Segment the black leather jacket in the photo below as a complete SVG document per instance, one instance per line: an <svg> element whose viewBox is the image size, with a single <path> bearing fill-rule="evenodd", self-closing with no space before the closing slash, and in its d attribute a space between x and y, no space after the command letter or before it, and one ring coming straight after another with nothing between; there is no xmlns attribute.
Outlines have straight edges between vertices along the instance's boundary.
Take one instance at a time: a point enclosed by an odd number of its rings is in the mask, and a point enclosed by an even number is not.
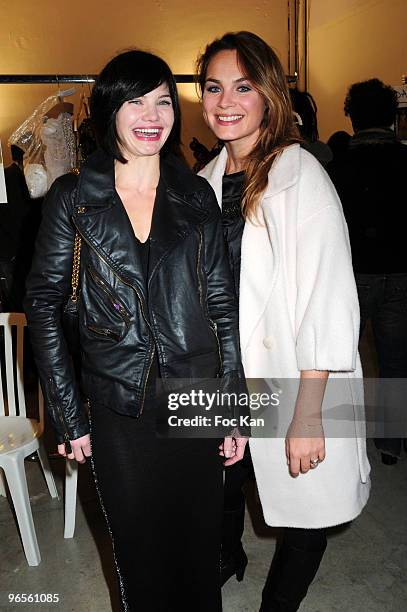
<svg viewBox="0 0 407 612"><path fill-rule="evenodd" d="M79 313L82 360L82 381L85 397L126 415L138 416L142 412L147 378L156 348L161 377L165 379L222 378L223 391L235 391L244 388L238 336L238 309L223 239L220 212L212 189L204 179L195 175L178 159L170 156L161 160L160 178L152 221L149 274L147 288L129 218L115 190L113 161L100 151L89 158L79 177L68 174L55 181L47 196L32 269L27 282L25 306L32 342L47 405L59 442L80 437L89 431L81 397L70 362L61 326L61 310L70 292L75 227L82 236Z"/></svg>

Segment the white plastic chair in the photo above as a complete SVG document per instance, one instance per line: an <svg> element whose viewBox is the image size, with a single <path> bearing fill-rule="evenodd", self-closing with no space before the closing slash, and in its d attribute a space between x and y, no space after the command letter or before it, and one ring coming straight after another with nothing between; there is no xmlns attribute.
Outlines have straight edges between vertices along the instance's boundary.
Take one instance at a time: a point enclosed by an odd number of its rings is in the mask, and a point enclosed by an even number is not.
<svg viewBox="0 0 407 612"><path fill-rule="evenodd" d="M24 550L29 566L38 566L41 560L30 504L24 464L24 458L36 452L38 456L50 494L52 498L57 498L58 494L53 476L49 466L46 452L41 439L44 427L44 402L40 386L38 392L38 404L39 420L26 418L26 407L23 380L23 356L25 315L21 313L1 313L0 318L0 328L4 334L4 364L2 363L0 379L0 466L4 471L4 475L7 482L17 518ZM64 537L74 537L77 479L77 463L66 466L65 524ZM16 326L16 351L13 355L12 330ZM0 468L0 494L5 495L5 488Z"/></svg>
<svg viewBox="0 0 407 612"><path fill-rule="evenodd" d="M64 534L64 538L73 538L75 529L76 511L77 490L78 468L78 463L74 460L66 460L65 485L65 515Z"/></svg>

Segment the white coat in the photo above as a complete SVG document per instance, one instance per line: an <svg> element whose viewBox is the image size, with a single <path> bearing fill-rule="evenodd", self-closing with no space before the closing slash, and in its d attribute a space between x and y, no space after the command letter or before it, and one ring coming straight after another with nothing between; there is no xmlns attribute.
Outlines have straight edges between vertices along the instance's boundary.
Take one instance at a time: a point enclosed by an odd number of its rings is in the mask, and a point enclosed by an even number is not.
<svg viewBox="0 0 407 612"><path fill-rule="evenodd" d="M334 406L340 406L348 428L342 438L326 435L326 459L316 468L295 478L290 476L286 462L284 433L278 437L252 438L250 444L260 498L266 523L273 526L286 526L304 528L320 528L344 523L356 517L367 502L370 488L370 468L366 453L362 372L358 353L359 315L358 299L352 268L348 232L341 205L335 190L325 171L311 154L294 144L286 148L273 165L269 175L268 185L260 201L261 224L245 223L241 248L240 303L240 338L243 364L247 378L281 379L294 379L297 385L301 370L328 370L330 374L323 405L323 415L328 415ZM222 201L222 182L227 160L226 148L199 173L213 186L220 206ZM335 385L335 379L343 379L329 392L329 385Z"/></svg>

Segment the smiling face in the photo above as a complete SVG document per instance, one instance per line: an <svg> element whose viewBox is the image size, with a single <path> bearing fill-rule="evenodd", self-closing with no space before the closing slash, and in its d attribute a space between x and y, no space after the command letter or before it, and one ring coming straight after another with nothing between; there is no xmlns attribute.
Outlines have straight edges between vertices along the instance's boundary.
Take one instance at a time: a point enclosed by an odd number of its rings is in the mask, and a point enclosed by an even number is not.
<svg viewBox="0 0 407 612"><path fill-rule="evenodd" d="M247 153L252 149L257 140L266 107L262 97L243 73L238 63L237 52L233 50L222 50L215 55L209 63L203 91L203 113L206 122L217 138L225 142L237 145Z"/></svg>
<svg viewBox="0 0 407 612"><path fill-rule="evenodd" d="M116 127L120 148L125 158L129 159L144 156L153 156L158 154L171 133L174 122L174 111L168 85L164 83L155 89L142 96L123 103L116 115Z"/></svg>

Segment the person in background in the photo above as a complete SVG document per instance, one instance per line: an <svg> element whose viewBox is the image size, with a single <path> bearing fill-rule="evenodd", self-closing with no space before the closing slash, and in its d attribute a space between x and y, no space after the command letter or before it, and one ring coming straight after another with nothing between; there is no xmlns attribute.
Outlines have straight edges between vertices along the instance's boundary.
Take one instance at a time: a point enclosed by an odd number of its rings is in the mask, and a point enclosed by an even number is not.
<svg viewBox="0 0 407 612"><path fill-rule="evenodd" d="M159 403L156 388L160 379L167 384L173 379L215 379L226 393L245 386L239 348L237 305L222 232L220 213L211 187L179 160L180 112L175 80L167 64L157 56L135 49L114 57L99 74L91 96L91 114L102 149L89 156L79 176L68 174L56 180L47 196L34 262L27 284L25 308L42 386L62 456L82 462L90 455L95 482L112 541L123 611L137 612L220 612L222 608L219 576L220 534L223 501L222 454L231 465L242 458L247 438L227 436L224 441L210 437L158 437ZM79 317L83 400L72 367L63 333L61 312L70 292L75 232L81 237ZM86 416L85 405L89 411L90 428Z"/></svg>
<svg viewBox="0 0 407 612"><path fill-rule="evenodd" d="M342 158L347 153L349 144L351 139L351 135L348 132L340 130L333 133L328 139L327 144L330 148L332 152L333 157L331 161L335 161Z"/></svg>
<svg viewBox="0 0 407 612"><path fill-rule="evenodd" d="M405 241L404 211L407 199L406 190L407 147L398 141L392 128L397 110L397 94L391 87L375 78L351 85L345 99L344 107L345 115L350 117L354 132L345 155L335 159L327 169L340 197L349 229L353 264L358 291L361 316L360 336L370 319L378 358L379 374L381 381L376 418L378 433L375 442L385 465L395 465L402 451L402 438L407 437L406 426L405 395L399 384L390 380L407 378L407 265Z"/></svg>
<svg viewBox="0 0 407 612"><path fill-rule="evenodd" d="M24 257L22 251L26 251L27 247L24 243L24 226L30 210L30 198L23 171L23 151L15 145L11 145L12 164L4 169L7 198L7 203L0 204L0 295L2 311L21 312L25 280L25 276L21 262Z"/></svg>
<svg viewBox="0 0 407 612"><path fill-rule="evenodd" d="M264 518L268 525L284 528L263 592L260 612L292 612L298 609L318 569L327 544L327 527L351 521L361 512L369 496L369 466L365 446L362 373L358 354L359 312L346 226L341 206L333 185L318 161L298 144L299 139L283 67L271 47L255 34L245 31L226 34L210 43L198 60L197 73L205 121L214 134L224 145L219 155L200 172L214 188L221 209L235 285L239 295L240 340L244 369L248 379L265 379L266 387L278 384L295 389L288 403L283 392L281 406L268 406L264 415L280 424L281 434L272 436L272 431L251 435L250 447ZM225 510L237 510L233 518L237 524L242 479L225 472ZM341 435L337 428L332 436L324 432L324 416L339 405L341 419L350 423L353 435ZM244 570L246 560L235 537L233 549L221 551L239 580ZM324 395L328 378L332 379L334 392ZM230 530L240 537L242 531L233 525ZM224 530L228 520L225 513Z"/></svg>
<svg viewBox="0 0 407 612"><path fill-rule="evenodd" d="M316 157L321 164L325 167L332 159L332 152L329 146L319 139L317 119L317 107L314 99L310 93L305 91L300 91L295 88L290 88L289 91L293 108L296 118L297 127L301 136L303 139L302 146Z"/></svg>

